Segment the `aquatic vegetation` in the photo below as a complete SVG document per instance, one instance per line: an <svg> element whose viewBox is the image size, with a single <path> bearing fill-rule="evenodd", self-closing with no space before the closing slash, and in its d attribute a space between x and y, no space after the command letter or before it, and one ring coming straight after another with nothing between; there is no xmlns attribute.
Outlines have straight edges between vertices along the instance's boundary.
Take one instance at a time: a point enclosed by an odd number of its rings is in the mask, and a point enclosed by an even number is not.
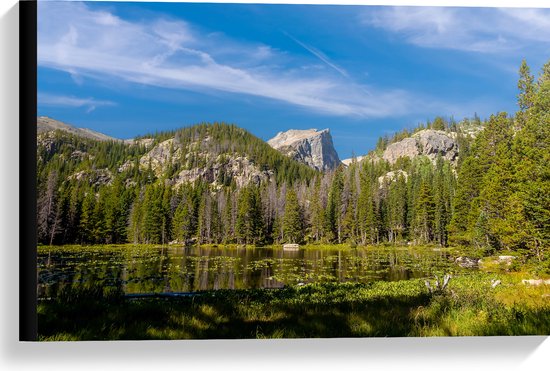
<svg viewBox="0 0 550 371"><path fill-rule="evenodd" d="M51 297L58 290L73 283L93 282L112 285L120 284L126 293L189 291L230 288L246 288L279 287L290 284L335 281L367 282L377 280L397 280L426 277L443 272L447 272L453 263L446 252L406 248L382 247L351 248L345 245L308 245L298 251L285 251L279 246L256 248L243 248L236 245L207 245L190 247L151 245L96 245L84 246L71 245L67 246L39 246L38 251L38 291L40 297Z"/></svg>
<svg viewBox="0 0 550 371"><path fill-rule="evenodd" d="M281 289L257 289L205 291L192 297L125 299L121 292L74 287L52 300L42 300L38 307L40 340L112 339L244 338L394 336L442 336L550 334L550 286L529 287L521 284L517 277L505 274L489 274L483 272L454 276L442 295L430 295L421 278L389 282L381 281L367 283L329 282L287 286ZM500 278L502 285L491 287L491 279Z"/></svg>

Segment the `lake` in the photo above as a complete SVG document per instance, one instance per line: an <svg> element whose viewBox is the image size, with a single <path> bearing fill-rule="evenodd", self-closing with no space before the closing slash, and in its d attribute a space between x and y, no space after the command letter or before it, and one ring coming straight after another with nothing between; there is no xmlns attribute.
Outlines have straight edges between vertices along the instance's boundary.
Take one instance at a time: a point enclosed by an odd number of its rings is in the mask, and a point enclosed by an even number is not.
<svg viewBox="0 0 550 371"><path fill-rule="evenodd" d="M234 247L184 247L128 245L96 245L82 246L38 247L38 297L53 297L62 286L96 283L121 287L126 294L173 292L188 292L217 289L274 288L303 283L327 281L340 281L366 282L379 280L392 281L424 277L431 277L435 274L457 270L447 251L428 248L398 248L394 247L344 248L310 247L293 251L285 251L280 247L240 248Z"/></svg>

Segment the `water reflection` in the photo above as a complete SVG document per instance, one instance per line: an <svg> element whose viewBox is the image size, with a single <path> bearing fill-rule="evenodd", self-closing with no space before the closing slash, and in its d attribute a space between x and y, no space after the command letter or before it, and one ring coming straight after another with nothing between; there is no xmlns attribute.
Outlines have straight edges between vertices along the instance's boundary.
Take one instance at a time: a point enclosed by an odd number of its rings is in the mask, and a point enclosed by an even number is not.
<svg viewBox="0 0 550 371"><path fill-rule="evenodd" d="M217 289L276 288L291 284L325 281L343 281L366 282L376 280L400 280L427 276L448 269L450 262L446 252L441 251L382 248L361 248L345 250L307 249L288 251L278 248L176 247L164 247L92 246L88 247L65 247L40 249L38 255L38 297L50 297L63 286L93 283L121 286L126 293L183 292Z"/></svg>

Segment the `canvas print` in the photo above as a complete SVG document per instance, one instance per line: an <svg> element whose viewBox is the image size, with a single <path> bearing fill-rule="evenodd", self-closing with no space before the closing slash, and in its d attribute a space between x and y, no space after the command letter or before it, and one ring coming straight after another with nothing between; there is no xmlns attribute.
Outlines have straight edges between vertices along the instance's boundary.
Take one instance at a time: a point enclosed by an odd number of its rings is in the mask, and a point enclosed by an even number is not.
<svg viewBox="0 0 550 371"><path fill-rule="evenodd" d="M37 288L38 339L42 341L160 339L477 336L550 335L550 9L308 5L50 1L38 3L36 176Z"/></svg>

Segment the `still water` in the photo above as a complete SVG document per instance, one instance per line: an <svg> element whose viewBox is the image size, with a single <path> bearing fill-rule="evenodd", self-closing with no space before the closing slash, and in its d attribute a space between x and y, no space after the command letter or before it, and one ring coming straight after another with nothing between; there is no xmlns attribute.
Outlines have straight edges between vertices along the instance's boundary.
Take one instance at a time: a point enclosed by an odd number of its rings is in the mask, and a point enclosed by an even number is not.
<svg viewBox="0 0 550 371"><path fill-rule="evenodd" d="M186 292L216 289L275 288L302 283L329 281L345 281L364 282L382 280L392 281L431 276L448 270L451 263L447 252L428 249L386 248L364 248L344 249L310 248L293 251L285 251L280 247L242 248L211 247L111 246L88 246L38 247L38 297L50 297L62 286L92 283L121 286L126 294L170 292Z"/></svg>

